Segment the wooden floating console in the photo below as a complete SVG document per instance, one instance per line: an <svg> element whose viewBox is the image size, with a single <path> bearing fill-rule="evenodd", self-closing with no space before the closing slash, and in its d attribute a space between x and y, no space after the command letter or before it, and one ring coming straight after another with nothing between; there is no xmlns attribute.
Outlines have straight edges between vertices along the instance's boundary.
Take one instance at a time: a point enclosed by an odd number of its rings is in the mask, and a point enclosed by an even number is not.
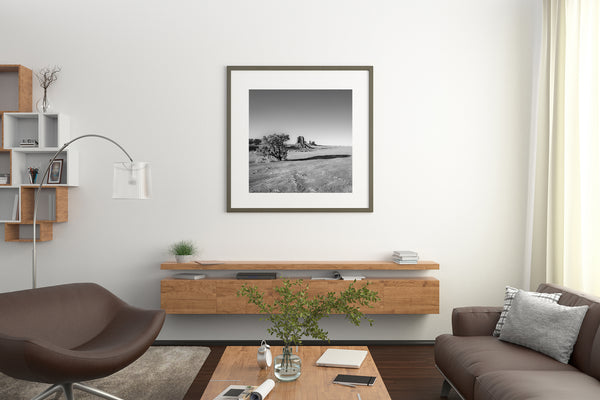
<svg viewBox="0 0 600 400"><path fill-rule="evenodd" d="M187 280L169 278L161 280L161 306L168 314L258 314L256 306L247 303L247 298L235 295L243 284L256 286L266 294L267 299L273 295L273 287L281 285L284 279L266 280L240 280L232 278L209 278L198 280ZM369 278L356 282L356 287L360 287L368 282L370 289L377 291L381 300L374 304L374 308L364 308L363 312L370 314L439 314L439 280L432 277L416 277L414 278ZM164 263L160 265L163 270L233 271L256 270L335 270L339 271L350 270L375 270L396 271L440 269L438 263L420 260L418 264L405 264L401 265L386 261L326 262L288 262L284 261L252 262L214 262L204 261L200 263ZM353 282L341 280L312 280L308 278L289 278L290 280L303 279L309 284L309 295L322 294L332 291L337 292L345 289Z"/></svg>
<svg viewBox="0 0 600 400"><path fill-rule="evenodd" d="M168 262L161 264L161 269L166 270L394 270L398 271L403 270L439 270L439 264L432 261L420 261L416 264L399 264L389 261L279 261L197 261L199 262L183 263Z"/></svg>

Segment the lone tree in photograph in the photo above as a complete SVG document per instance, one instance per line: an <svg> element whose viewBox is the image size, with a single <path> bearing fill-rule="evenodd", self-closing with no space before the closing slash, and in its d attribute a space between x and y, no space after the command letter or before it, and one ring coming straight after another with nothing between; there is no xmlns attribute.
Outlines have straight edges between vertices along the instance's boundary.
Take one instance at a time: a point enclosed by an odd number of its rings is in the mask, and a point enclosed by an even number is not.
<svg viewBox="0 0 600 400"><path fill-rule="evenodd" d="M267 157L271 157L279 161L285 160L287 159L288 151L286 146L286 142L290 139L289 135L281 133L281 134L276 133L267 136L263 136L263 138L260 143L257 151L261 154Z"/></svg>

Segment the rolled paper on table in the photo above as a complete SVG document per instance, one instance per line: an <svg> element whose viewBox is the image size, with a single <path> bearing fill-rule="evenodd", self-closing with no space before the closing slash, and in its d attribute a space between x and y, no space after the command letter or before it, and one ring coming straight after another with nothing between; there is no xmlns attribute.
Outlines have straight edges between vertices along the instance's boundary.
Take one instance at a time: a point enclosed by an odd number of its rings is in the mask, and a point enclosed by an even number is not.
<svg viewBox="0 0 600 400"><path fill-rule="evenodd" d="M274 387L275 386L275 382L271 379L267 379L267 380L257 387L255 391L253 391L250 395L250 400L263 400L270 392Z"/></svg>

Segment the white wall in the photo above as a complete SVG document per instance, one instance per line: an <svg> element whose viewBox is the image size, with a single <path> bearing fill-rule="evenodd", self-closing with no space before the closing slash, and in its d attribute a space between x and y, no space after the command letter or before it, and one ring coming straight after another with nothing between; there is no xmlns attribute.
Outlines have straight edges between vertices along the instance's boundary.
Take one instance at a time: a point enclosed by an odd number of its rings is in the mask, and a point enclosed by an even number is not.
<svg viewBox="0 0 600 400"><path fill-rule="evenodd" d="M535 0L457 0L401 1L327 0L129 1L5 0L2 5L0 64L20 63L35 70L56 63L63 69L48 95L56 110L71 115L72 136L94 132L115 138L138 159L153 162L154 199L143 202L122 202L110 200L111 162L122 160L118 151L106 142L79 141L81 186L70 191L69 223L54 225L54 240L39 245L39 285L78 281L96 281L135 305L158 308L160 278L170 275L158 268L169 257L165 250L172 241L189 238L199 242L205 259L295 260L386 259L394 249L415 249L423 258L438 261L442 269L428 273L441 281L440 315L376 317L375 327L348 328L338 317L325 323L332 339L430 339L450 329L451 308L463 305L501 304L504 284L521 285L524 247L531 77L536 14ZM225 213L226 179L226 65L374 65L375 212L371 213L231 214ZM266 335L256 316L233 317L169 316L159 339L255 339ZM23 289L30 286L30 244L0 242L0 291ZM42 93L34 83L34 103Z"/></svg>

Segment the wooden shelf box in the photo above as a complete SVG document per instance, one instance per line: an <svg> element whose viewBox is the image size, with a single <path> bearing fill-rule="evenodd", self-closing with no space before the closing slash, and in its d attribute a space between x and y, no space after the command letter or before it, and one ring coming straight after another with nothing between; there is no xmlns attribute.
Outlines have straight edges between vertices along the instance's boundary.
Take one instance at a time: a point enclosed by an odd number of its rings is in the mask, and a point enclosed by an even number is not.
<svg viewBox="0 0 600 400"><path fill-rule="evenodd" d="M68 221L68 187L60 187L44 186L40 194L38 208L37 222L49 222L58 223ZM21 202L22 206L21 219L21 223L25 223L29 224L33 223L33 207L38 186L21 186Z"/></svg>
<svg viewBox="0 0 600 400"><path fill-rule="evenodd" d="M229 278L209 278L198 280L187 280L169 278L161 280L161 307L169 314L255 314L259 311L254 305L248 304L247 298L236 296L239 289L245 284L256 286L264 293L267 301L273 296L274 287L282 285L283 279L265 280L241 280ZM361 310L368 314L439 314L439 280L432 277L416 277L414 278L370 278L356 282L357 289L368 283L370 289L377 291L381 300L371 308L366 307ZM439 264L431 261L421 261L417 264L400 265L389 261L361 261L323 262L315 261L295 262L289 261L265 262L238 261L234 262L211 262L178 264L174 263L162 263L161 270L218 270L225 271L248 270L294 270L298 271L311 270L374 270L397 271L439 269ZM312 280L308 277L303 279L309 286L309 295L322 294L329 292L339 292L348 288L352 281L338 280ZM301 278L288 278L292 280Z"/></svg>
<svg viewBox="0 0 600 400"><path fill-rule="evenodd" d="M5 241L10 242L33 242L33 230L32 225L5 223ZM36 224L36 241L42 242L53 240L53 223L40 222L39 224Z"/></svg>
<svg viewBox="0 0 600 400"><path fill-rule="evenodd" d="M24 66L18 65L0 65L0 112L10 111L32 112L32 71Z"/></svg>
<svg viewBox="0 0 600 400"><path fill-rule="evenodd" d="M259 314L256 306L249 304L246 297L238 297L237 293L243 284L256 286L266 294L265 298L268 302L274 292L273 287L282 285L282 279L268 280L206 279L197 280L163 279L161 283L161 306L168 314ZM355 287L359 288L368 283L371 290L377 291L381 300L374 304L374 308L362 307L362 312L369 314L439 314L439 280L429 277L420 278L400 278L368 279L355 282ZM324 294L331 291L338 292L347 289L352 282L341 280L307 280L303 281L309 285L309 296L317 294Z"/></svg>

